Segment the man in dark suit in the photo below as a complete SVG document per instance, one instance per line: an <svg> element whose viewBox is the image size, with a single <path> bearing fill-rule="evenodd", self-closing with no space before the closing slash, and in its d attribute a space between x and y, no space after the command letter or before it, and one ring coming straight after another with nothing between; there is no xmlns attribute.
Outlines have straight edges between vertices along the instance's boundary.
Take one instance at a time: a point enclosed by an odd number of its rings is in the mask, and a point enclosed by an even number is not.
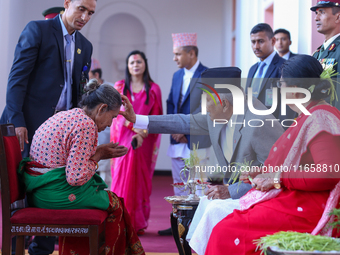
<svg viewBox="0 0 340 255"><path fill-rule="evenodd" d="M20 36L15 51L13 64L9 75L6 99L6 105L3 113L1 117L0 123L13 123L16 128L16 134L19 140L20 146L24 156L28 156L29 150L29 145L36 129L45 121L55 113L57 104L59 100L66 82L65 58L66 34L71 35L71 59L68 59L71 63L72 76L71 81L71 106L76 107L82 92L81 81L84 82L88 76L88 72L91 61L92 49L91 43L78 31L88 22L95 11L96 5L96 0L64 0L65 12L61 15L57 15L54 19L36 21L32 21L27 24ZM55 238L36 237L29 248L29 254L49 254L53 252Z"/></svg>
<svg viewBox="0 0 340 255"><path fill-rule="evenodd" d="M293 57L298 54L296 54L292 53L289 48L292 43L291 38L290 32L288 30L284 29L278 29L274 31L274 36L276 41L275 43L275 47L278 52L279 56L287 60Z"/></svg>
<svg viewBox="0 0 340 255"><path fill-rule="evenodd" d="M181 33L177 34L172 34L173 42L173 48L174 58L173 58L180 70L174 73L170 93L167 100L167 114L184 113L182 114L196 113L200 111L200 106L202 90L198 89L201 85L195 82L200 77L201 73L207 69L207 67L203 66L198 59L197 37L196 33ZM202 137L194 137L189 135L179 134L173 134L170 138L170 145L168 150L168 154L172 159L172 174L174 183L182 182L178 173L184 168L184 162L182 158L188 158L192 144L196 144L199 140L199 149L209 148L211 144L208 136ZM176 188L174 188L175 195L184 195L183 191Z"/></svg>
<svg viewBox="0 0 340 255"><path fill-rule="evenodd" d="M89 21L95 10L96 4L96 0L65 0L64 5L65 11L62 16L58 15L54 19L29 22L21 34L15 50L15 55L8 81L6 101L6 106L1 118L1 123L13 123L16 127L16 133L20 143L21 149L24 150L24 143L28 145L32 138L36 129L56 111L56 107L66 82L64 65L65 59L64 48L66 44L64 36L68 34L72 36L71 49L72 57L71 61L72 77L72 107L76 107L81 93L81 80L87 78L89 67L91 62L92 46L90 42L78 31ZM28 155L29 147L27 146L24 156Z"/></svg>
<svg viewBox="0 0 340 255"><path fill-rule="evenodd" d="M278 55L274 50L275 40L274 34L272 29L267 23L260 23L253 27L250 33L251 45L255 55L259 58L259 62L255 64L250 68L246 85L246 88L252 87L253 91L253 96L265 105L268 109L271 108L273 100L273 87L277 87L275 81L279 79L281 75L280 72L280 68L285 60ZM286 105L286 115L281 117L281 95L279 90L277 100L278 104L273 114L278 119L282 121L286 119L295 119L295 113ZM292 123L287 121L286 126L288 126Z"/></svg>

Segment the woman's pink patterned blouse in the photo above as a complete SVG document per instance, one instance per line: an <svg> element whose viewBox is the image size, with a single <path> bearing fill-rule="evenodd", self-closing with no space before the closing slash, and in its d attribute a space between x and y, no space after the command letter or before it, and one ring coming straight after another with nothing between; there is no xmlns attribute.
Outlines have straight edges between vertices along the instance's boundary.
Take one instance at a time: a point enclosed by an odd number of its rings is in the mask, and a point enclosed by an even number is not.
<svg viewBox="0 0 340 255"><path fill-rule="evenodd" d="M89 160L95 153L97 145L98 130L94 121L89 117L85 113L82 109L76 108L71 110L60 112L52 116L39 127L35 133L32 143L30 153L30 157L34 160L44 165L49 168L56 168L66 166L66 178L68 183L73 186L80 186L86 183L95 173L96 165L93 161Z"/></svg>

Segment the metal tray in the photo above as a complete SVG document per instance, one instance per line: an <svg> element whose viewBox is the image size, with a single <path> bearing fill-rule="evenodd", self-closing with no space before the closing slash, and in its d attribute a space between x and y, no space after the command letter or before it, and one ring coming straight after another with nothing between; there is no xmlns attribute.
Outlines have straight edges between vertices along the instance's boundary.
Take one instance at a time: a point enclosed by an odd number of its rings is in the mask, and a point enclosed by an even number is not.
<svg viewBox="0 0 340 255"><path fill-rule="evenodd" d="M199 200L195 200L187 199L190 197L188 195L184 196L168 196L163 198L168 202L172 204L178 204L197 205L199 202Z"/></svg>
<svg viewBox="0 0 340 255"><path fill-rule="evenodd" d="M267 255L303 255L340 255L340 251L325 252L321 252L313 251L315 252L303 251L277 251L277 247L269 247L267 250Z"/></svg>

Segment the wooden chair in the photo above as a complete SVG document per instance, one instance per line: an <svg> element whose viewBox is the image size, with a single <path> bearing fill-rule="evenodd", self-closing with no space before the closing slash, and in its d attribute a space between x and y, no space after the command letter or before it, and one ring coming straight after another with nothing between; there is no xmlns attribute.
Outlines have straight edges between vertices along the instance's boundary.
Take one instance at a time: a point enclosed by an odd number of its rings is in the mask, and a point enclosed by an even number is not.
<svg viewBox="0 0 340 255"><path fill-rule="evenodd" d="M37 208L30 207L17 210L12 216L11 204L26 197L22 188L19 182L16 170L22 158L19 143L15 133L15 127L11 124L0 125L0 169L1 187L2 209L3 234L2 239L2 255L11 255L11 236L17 236L16 249L16 254L24 255L24 244L25 236L58 236L89 237L89 246L91 255L104 253L105 229L105 222L108 215L106 211L95 209L57 210Z"/></svg>

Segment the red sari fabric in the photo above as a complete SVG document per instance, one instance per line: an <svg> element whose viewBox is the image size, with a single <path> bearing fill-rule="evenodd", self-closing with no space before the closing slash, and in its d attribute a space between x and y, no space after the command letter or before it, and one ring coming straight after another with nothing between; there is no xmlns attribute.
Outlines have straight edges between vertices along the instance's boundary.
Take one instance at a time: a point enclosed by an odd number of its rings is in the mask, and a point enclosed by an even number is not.
<svg viewBox="0 0 340 255"><path fill-rule="evenodd" d="M290 158L294 158L289 162L298 162L299 167L308 164L319 164L327 166L327 172L315 173L303 171L291 171L282 173L283 189L276 197L253 205L248 209L242 211L236 210L215 226L210 237L206 251L207 255L226 254L260 254L253 242L261 237L281 231L313 232L324 212L330 193L336 186L340 180L339 173L331 172L330 168L340 164L340 132L338 126L340 122L340 112L334 107L323 105L310 109L311 116L300 115L297 119L298 126L289 128L278 140L273 146L264 166L278 166L285 165ZM307 129L302 128L309 124ZM295 150L299 145L301 149Z"/></svg>
<svg viewBox="0 0 340 255"><path fill-rule="evenodd" d="M124 198L125 205L130 215L132 223L136 231L147 228L150 211L150 197L152 189L152 179L158 154L160 142L160 135L154 134L150 134L145 138L141 147L134 151L131 145L132 137L136 133L124 126L125 118L119 115L113 122L111 128L111 141L116 142L128 148L128 153L122 157L113 159L111 170L112 176L112 181L111 190L119 196ZM151 83L149 94L149 101L147 105L145 102L147 96L144 88L138 93L133 93L133 97L129 92L127 96L132 104L136 114L147 115L163 115L161 91L157 84ZM122 95L124 87L124 79L115 83L115 87Z"/></svg>
<svg viewBox="0 0 340 255"><path fill-rule="evenodd" d="M113 192L107 191L109 196L110 204L107 210L110 214L106 220L105 239L105 254L120 255L143 255L145 253L137 235L133 227L128 213L127 212L122 199L117 197ZM60 237L59 242L59 255L89 254L89 242L88 238L70 237Z"/></svg>

